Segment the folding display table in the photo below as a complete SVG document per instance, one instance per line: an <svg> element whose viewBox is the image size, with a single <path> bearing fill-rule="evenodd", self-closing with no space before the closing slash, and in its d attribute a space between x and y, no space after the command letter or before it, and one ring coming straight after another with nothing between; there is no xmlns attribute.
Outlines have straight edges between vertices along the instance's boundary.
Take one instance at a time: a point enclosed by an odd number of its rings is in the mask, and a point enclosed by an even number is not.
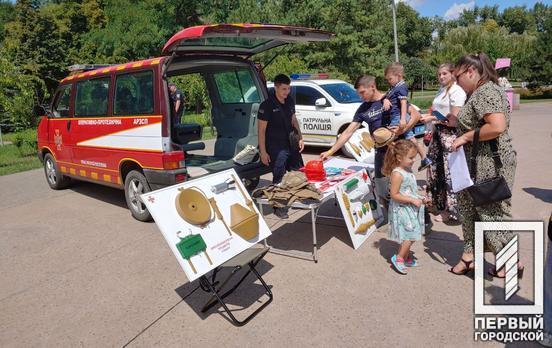
<svg viewBox="0 0 552 348"><path fill-rule="evenodd" d="M324 218L342 220L342 217L319 215L319 211L322 205L331 200L335 197L333 189L323 193L323 196L319 202L308 204L304 204L296 200L290 207L296 209L307 210L311 210L311 226L313 242L313 253L294 250L287 250L279 249L269 245L266 238L264 241L265 246L270 248L269 252L277 254L296 257L304 259L313 260L316 264L318 261L318 257L317 252L318 248L317 243L317 239L316 222L318 218ZM263 205L268 205L269 203L266 198L256 198L255 200L262 217L263 215Z"/></svg>

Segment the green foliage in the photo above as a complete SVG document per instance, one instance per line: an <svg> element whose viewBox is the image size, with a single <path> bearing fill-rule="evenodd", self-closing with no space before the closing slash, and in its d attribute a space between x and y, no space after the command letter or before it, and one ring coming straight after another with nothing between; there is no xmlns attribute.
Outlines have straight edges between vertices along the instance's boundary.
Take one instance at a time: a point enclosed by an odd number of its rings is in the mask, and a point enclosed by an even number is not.
<svg viewBox="0 0 552 348"><path fill-rule="evenodd" d="M528 76L528 80L534 85L538 85L539 83L546 84L552 84L552 10L542 24L541 29L542 30L538 35L534 52L528 59L528 64L530 68Z"/></svg>
<svg viewBox="0 0 552 348"><path fill-rule="evenodd" d="M33 76L22 74L15 65L0 55L0 123L8 125L15 130L22 130L36 125L36 118L33 111L34 105L38 104L38 98L35 87L41 88L41 92L44 93L45 87L40 80Z"/></svg>
<svg viewBox="0 0 552 348"><path fill-rule="evenodd" d="M37 148L37 136L36 129L32 128L16 133L15 135L13 143L18 149L22 156L27 156L35 154L36 156Z"/></svg>
<svg viewBox="0 0 552 348"><path fill-rule="evenodd" d="M41 13L36 1L22 0L15 5L16 15L16 20L5 25L6 35L4 43L5 52L21 70L25 74L39 77L51 92L56 87L59 79L65 75L66 62L65 58L63 41L59 32L59 27L50 15ZM42 92L38 84L35 88L37 92ZM48 95L39 95L40 101Z"/></svg>
<svg viewBox="0 0 552 348"><path fill-rule="evenodd" d="M185 97L185 112L198 113L205 109L210 109L210 101L204 78L199 74L188 74L171 78L170 81L175 83L177 86L183 93Z"/></svg>
<svg viewBox="0 0 552 348"><path fill-rule="evenodd" d="M442 62L456 62L459 57L468 54L475 54L479 52L484 52L493 60L503 57L510 57L514 68L515 76L522 77L528 75L526 61L528 58L527 52L535 51L535 36L526 33L522 34L510 33L506 28L498 26L494 20L489 20L482 24L476 24L465 27L460 27L450 30L444 39L437 42L434 55L432 57L432 62L436 65Z"/></svg>
<svg viewBox="0 0 552 348"><path fill-rule="evenodd" d="M435 76L436 76L435 68L422 59L417 57L406 57L400 59L404 67L405 71L405 79L410 89L417 89L421 88L422 81L426 85L430 83L434 83L436 80Z"/></svg>
<svg viewBox="0 0 552 348"><path fill-rule="evenodd" d="M522 88L514 89L514 93L520 94L520 99L548 99L552 98L552 87L539 87L535 88L531 88L533 89L526 88Z"/></svg>
<svg viewBox="0 0 552 348"><path fill-rule="evenodd" d="M24 155L17 146L13 145L5 145L0 147L0 176L24 171L39 168L42 166L37 156L36 147L33 152L25 150Z"/></svg>
<svg viewBox="0 0 552 348"><path fill-rule="evenodd" d="M4 28L5 24L14 20L15 18L15 9L14 5L10 2L8 1L0 0L0 44L4 39Z"/></svg>

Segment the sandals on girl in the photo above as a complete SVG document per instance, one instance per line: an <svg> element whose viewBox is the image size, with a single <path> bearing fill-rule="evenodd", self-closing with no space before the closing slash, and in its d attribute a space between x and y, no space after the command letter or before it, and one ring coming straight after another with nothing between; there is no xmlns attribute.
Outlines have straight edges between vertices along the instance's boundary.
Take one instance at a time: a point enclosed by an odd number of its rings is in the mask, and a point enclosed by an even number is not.
<svg viewBox="0 0 552 348"><path fill-rule="evenodd" d="M405 266L404 259L397 256L398 255L394 255L391 257L391 261L395 269L401 274L405 275L407 274L407 270Z"/></svg>
<svg viewBox="0 0 552 348"><path fill-rule="evenodd" d="M464 265L465 267L466 268L459 272L455 272L454 269L454 267L449 268L448 271L453 274L458 275L466 275L471 272L475 269L470 267L473 262L473 260L467 261L461 258L460 260Z"/></svg>

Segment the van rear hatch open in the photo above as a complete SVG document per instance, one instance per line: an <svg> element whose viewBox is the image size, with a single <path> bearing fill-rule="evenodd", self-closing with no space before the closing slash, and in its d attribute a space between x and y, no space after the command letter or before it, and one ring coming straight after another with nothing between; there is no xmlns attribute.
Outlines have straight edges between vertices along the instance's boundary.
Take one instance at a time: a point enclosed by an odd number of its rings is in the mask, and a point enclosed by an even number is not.
<svg viewBox="0 0 552 348"><path fill-rule="evenodd" d="M300 27L268 24L216 24L212 25L204 25L187 28L182 30L169 39L162 50L162 54L167 55L174 53L181 55L192 54L227 54L246 57L280 46L290 43L303 42L313 42L328 41L333 34L327 31Z"/></svg>

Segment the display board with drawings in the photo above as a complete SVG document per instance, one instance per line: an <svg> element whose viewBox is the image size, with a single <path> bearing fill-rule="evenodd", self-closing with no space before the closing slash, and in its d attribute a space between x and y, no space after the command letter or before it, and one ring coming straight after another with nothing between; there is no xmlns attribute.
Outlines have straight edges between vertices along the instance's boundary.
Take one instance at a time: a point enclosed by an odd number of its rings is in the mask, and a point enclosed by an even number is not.
<svg viewBox="0 0 552 348"><path fill-rule="evenodd" d="M373 140L369 132L366 128L360 128L355 131L350 138L345 144L346 149L351 153L358 162L373 164L375 159L375 155L374 144Z"/></svg>
<svg viewBox="0 0 552 348"><path fill-rule="evenodd" d="M270 235L270 230L254 204L234 169L231 169L141 195L142 199L162 233L171 250L190 281L197 279Z"/></svg>
<svg viewBox="0 0 552 348"><path fill-rule="evenodd" d="M348 229L354 248L358 249L376 229L378 223L383 217L381 208L377 202L370 177L364 169L352 175L335 187L335 194Z"/></svg>

